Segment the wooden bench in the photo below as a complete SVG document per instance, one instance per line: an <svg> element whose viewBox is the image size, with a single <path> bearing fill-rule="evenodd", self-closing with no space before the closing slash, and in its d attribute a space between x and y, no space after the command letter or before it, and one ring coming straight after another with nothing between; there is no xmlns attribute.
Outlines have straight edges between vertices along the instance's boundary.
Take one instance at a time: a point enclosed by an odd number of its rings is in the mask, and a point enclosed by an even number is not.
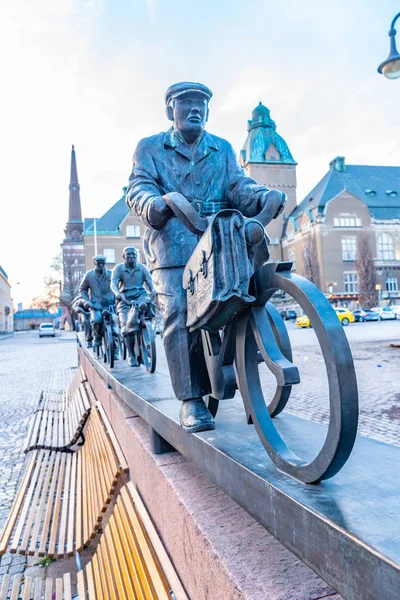
<svg viewBox="0 0 400 600"><path fill-rule="evenodd" d="M55 595L55 600L72 600L72 592L71 577L70 573L66 573L63 577L54 580L49 578L45 580L38 577L34 578L30 577L25 577L20 574L11 578L8 574L3 576L2 582L0 586L0 600L32 600L54 600L53 592Z"/></svg>
<svg viewBox="0 0 400 600"><path fill-rule="evenodd" d="M75 373L67 390L61 390L50 388L46 388L40 392L39 397L34 408L34 413L40 410L61 411L66 409L74 396L79 386L87 380L85 373L82 367L78 367Z"/></svg>
<svg viewBox="0 0 400 600"><path fill-rule="evenodd" d="M36 411L32 416L28 432L22 448L25 453L35 449L44 449L67 450L77 443L78 439L83 436L82 432L95 398L88 382L79 385L75 390L73 396L61 400L58 393L48 394L47 399L43 404L43 408Z"/></svg>
<svg viewBox="0 0 400 600"><path fill-rule="evenodd" d="M187 596L138 493L130 481L121 487L110 517L99 540L94 556L77 574L77 590L79 600L173 600L188 600ZM56 600L72 600L71 574L67 573L62 577L43 580L26 577L22 582L21 576L3 579L3 585L0 589L0 600L15 599L29 600L39 598L51 600L54 592Z"/></svg>
<svg viewBox="0 0 400 600"><path fill-rule="evenodd" d="M96 404L89 415L85 443L76 453L67 453L58 451L38 450L33 451L18 492L0 536L0 557L5 553L11 540L10 551L14 553L54 557L71 556L75 550L80 550L89 544L99 528L103 515L114 493L121 472L129 470L126 461L101 407ZM104 421L100 413L104 415Z"/></svg>

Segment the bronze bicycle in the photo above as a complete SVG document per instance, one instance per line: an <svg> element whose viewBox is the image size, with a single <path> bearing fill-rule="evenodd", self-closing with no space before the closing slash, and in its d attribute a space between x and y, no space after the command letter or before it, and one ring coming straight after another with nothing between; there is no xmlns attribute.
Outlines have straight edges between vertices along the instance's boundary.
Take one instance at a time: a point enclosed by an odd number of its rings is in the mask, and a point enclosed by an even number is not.
<svg viewBox="0 0 400 600"><path fill-rule="evenodd" d="M200 329L211 388L208 400L209 409L215 417L220 400L233 398L238 389L243 399L248 424L253 424L262 443L271 459L279 469L306 483L315 483L333 476L343 467L351 453L355 441L358 421L358 390L352 354L341 324L329 302L318 288L308 280L292 272L290 262L269 263L268 240L264 229L265 211L248 220L237 210L225 209L207 219L198 215L191 204L179 193L168 194L166 201L176 216L194 233L201 236L197 247L186 265L183 284L187 291L188 307L188 325L191 330ZM309 462L299 458L284 441L272 419L284 410L293 387L300 382L299 369L293 362L290 340L285 324L270 299L278 290L282 290L297 302L310 319L322 351L322 355L328 375L330 416L325 442L315 458ZM264 389L260 375L261 366L265 364L275 378L275 390Z"/></svg>

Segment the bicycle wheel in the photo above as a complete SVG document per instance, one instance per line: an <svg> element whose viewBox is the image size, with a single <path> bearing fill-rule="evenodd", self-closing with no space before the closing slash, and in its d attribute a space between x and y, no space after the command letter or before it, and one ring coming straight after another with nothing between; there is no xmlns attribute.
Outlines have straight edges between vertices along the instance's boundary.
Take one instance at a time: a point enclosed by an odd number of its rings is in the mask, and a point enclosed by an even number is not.
<svg viewBox="0 0 400 600"><path fill-rule="evenodd" d="M119 347L120 357L124 360L126 360L127 356L127 348L124 340L124 336L120 334L119 337Z"/></svg>
<svg viewBox="0 0 400 600"><path fill-rule="evenodd" d="M328 376L330 416L327 434L322 447L315 458L308 462L295 455L286 444L275 427L266 403L261 383L257 355L261 354L263 360L276 379L277 385L276 399L280 387L289 387L300 380L297 369L281 350L274 334L270 319L264 306L254 306L241 315L238 321L236 344L236 363L239 388L245 405L248 421L254 423L259 437L271 459L279 469L306 483L315 483L333 476L341 469L349 457L355 441L358 421L358 396L356 376L349 344L335 312L321 291L309 281L287 270L287 266L281 265L274 273L275 265L263 266L257 275L256 288L262 292L258 296L264 304L279 288L296 300L310 319L321 348ZM274 410L282 409L284 403L281 396Z"/></svg>
<svg viewBox="0 0 400 600"><path fill-rule="evenodd" d="M107 362L111 368L115 367L114 366L114 343L113 339L112 328L109 323L104 323L104 333L103 337L104 345L104 362Z"/></svg>
<svg viewBox="0 0 400 600"><path fill-rule="evenodd" d="M141 353L141 357L145 366L146 370L150 373L154 372L156 368L156 351L155 336L154 331L149 320L144 320L142 326L140 338Z"/></svg>

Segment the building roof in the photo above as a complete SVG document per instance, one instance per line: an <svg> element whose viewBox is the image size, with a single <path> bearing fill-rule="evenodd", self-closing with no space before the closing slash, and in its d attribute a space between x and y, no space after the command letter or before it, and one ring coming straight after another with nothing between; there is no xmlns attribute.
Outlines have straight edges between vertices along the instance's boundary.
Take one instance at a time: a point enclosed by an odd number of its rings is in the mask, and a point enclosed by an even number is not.
<svg viewBox="0 0 400 600"><path fill-rule="evenodd" d="M3 276L4 278L8 280L8 276L7 274L1 266L0 264L0 272Z"/></svg>
<svg viewBox="0 0 400 600"><path fill-rule="evenodd" d="M323 214L327 203L333 198L345 190L355 196L366 204L372 217L377 220L400 219L400 167L392 166L346 165L344 157L336 157L330 164L330 169L289 216L286 222L293 221L305 212L309 214L311 221L318 214Z"/></svg>
<svg viewBox="0 0 400 600"><path fill-rule="evenodd" d="M43 317L47 318L49 317L53 318L56 316L45 309L36 309L33 308L29 309L25 309L17 311L14 315L14 319L35 318L43 318Z"/></svg>
<svg viewBox="0 0 400 600"><path fill-rule="evenodd" d="M121 232L118 228L122 221L125 219L129 212L129 207L127 206L125 198L126 194L126 188L123 188L124 194L103 216L96 220L96 231L97 235L106 234L118 234ZM94 218L85 219L85 226L84 235L94 235Z"/></svg>
<svg viewBox="0 0 400 600"><path fill-rule="evenodd" d="M259 105L252 111L252 119L248 121L248 136L240 153L243 164L254 163L277 164L296 164L286 143L282 137L276 131L276 123L271 119L269 109L260 102Z"/></svg>

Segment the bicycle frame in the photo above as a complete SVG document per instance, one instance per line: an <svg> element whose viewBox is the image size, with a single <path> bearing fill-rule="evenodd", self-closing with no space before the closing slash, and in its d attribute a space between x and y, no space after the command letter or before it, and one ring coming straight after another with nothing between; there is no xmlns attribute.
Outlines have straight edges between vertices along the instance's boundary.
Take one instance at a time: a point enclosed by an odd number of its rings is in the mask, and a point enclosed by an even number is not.
<svg viewBox="0 0 400 600"><path fill-rule="evenodd" d="M252 255L254 272L250 279L245 303L231 307L229 291L224 289L222 295L227 301L220 313L223 319L210 322L215 304L221 297L208 299L210 310L191 322L191 330L200 328L206 364L210 380L209 409L215 417L219 401L232 398L239 388L244 404L248 424L253 423L260 439L271 459L279 469L306 483L315 483L331 477L341 469L350 455L356 438L358 418L358 392L354 365L349 345L340 323L329 302L318 288L306 279L291 272L292 263L260 263L250 248L256 246L251 236L246 236L247 256L235 256L236 263L247 261ZM294 298L309 317L321 347L329 384L330 420L324 444L315 459L307 462L295 455L286 444L273 424L272 418L283 410L289 398L292 387L300 382L299 370L293 363L289 336L286 327L277 310L269 300L277 290L282 290ZM195 293L195 277L208 278L208 267L206 263L196 274L191 265L197 265L201 255L207 259L202 246L209 246L211 222L224 212L223 219L229 218L229 208L217 213L209 222L198 217L193 208L182 195L174 193L166 197L166 202L176 215L193 233L204 234L186 266L189 276L183 281L189 295ZM276 379L276 389L271 400L265 399L258 364L263 362ZM267 207L247 223L259 220L258 227L267 221ZM246 221L242 220L236 227L247 227ZM229 259L226 255L222 255L222 265ZM232 210L232 218L237 218L237 211Z"/></svg>

